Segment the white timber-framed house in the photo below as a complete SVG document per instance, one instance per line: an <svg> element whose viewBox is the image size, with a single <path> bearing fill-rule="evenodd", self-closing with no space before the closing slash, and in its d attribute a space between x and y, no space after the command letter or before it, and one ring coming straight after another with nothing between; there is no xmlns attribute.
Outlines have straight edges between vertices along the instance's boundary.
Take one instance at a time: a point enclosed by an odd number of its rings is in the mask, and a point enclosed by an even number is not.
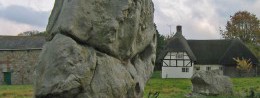
<svg viewBox="0 0 260 98"><path fill-rule="evenodd" d="M189 46L186 40L182 34L182 28L181 26L177 26L177 33L169 40L168 44L170 44L170 46L166 47L165 52L163 56L162 65L163 63L162 70L162 78L189 78L193 75L194 61L196 61L196 59Z"/></svg>
<svg viewBox="0 0 260 98"><path fill-rule="evenodd" d="M184 36L182 34L182 29L181 25L176 27L177 31L176 34L171 38L169 39L165 48L161 55L159 57L160 61L161 59L162 72L161 74L162 78L191 78L193 74L197 71L203 70L206 71L215 70L217 69L222 71L224 75L232 77L239 77L241 76L239 72L236 68L236 63L233 58L240 58L250 59L253 65L253 66L249 74L245 75L248 76L256 76L259 68L259 62L255 55L243 44L243 42L237 39L231 39L225 40L227 39L203 40L186 40Z"/></svg>

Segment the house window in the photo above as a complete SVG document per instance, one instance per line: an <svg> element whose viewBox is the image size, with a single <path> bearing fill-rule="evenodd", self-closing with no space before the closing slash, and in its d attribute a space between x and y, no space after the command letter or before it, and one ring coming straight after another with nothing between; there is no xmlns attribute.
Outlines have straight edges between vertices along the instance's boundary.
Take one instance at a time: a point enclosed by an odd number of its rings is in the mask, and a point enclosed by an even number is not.
<svg viewBox="0 0 260 98"><path fill-rule="evenodd" d="M182 68L182 72L189 72L189 68Z"/></svg>
<svg viewBox="0 0 260 98"><path fill-rule="evenodd" d="M179 53L176 55L177 60L178 59L183 59L183 54Z"/></svg>
<svg viewBox="0 0 260 98"><path fill-rule="evenodd" d="M195 67L196 70L200 70L200 67Z"/></svg>
<svg viewBox="0 0 260 98"><path fill-rule="evenodd" d="M207 67L206 69L207 71L211 70L211 67Z"/></svg>
<svg viewBox="0 0 260 98"><path fill-rule="evenodd" d="M223 67L219 67L219 70L223 70Z"/></svg>

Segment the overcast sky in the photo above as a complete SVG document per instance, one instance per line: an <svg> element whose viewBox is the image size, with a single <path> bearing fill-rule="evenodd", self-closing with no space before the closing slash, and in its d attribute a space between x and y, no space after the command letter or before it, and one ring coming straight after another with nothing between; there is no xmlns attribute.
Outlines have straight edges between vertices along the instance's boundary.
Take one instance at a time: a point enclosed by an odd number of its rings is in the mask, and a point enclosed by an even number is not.
<svg viewBox="0 0 260 98"><path fill-rule="evenodd" d="M218 39L222 37L219 34L219 28L224 29L227 21L230 19L230 15L232 15L236 12L242 10L246 10L255 14L259 19L260 11L260 0L153 0L155 8L155 15L154 19L158 30L161 34L168 35L170 34L170 31L175 32L176 30L176 25L183 25L183 35L188 39ZM22 32L32 30L44 31L48 22L48 18L50 14L54 4L54 0L0 0L0 35L16 35Z"/></svg>

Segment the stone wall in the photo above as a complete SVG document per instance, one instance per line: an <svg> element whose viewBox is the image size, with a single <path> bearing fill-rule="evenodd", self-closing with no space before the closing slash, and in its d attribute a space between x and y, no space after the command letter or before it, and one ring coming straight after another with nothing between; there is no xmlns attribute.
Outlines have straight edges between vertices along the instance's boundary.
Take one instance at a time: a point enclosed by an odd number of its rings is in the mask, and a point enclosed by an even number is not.
<svg viewBox="0 0 260 98"><path fill-rule="evenodd" d="M3 71L7 71L5 70L6 68L8 72L11 72L11 83L14 84L32 84L33 82L33 73L34 67L38 60L38 57L41 51L40 49L36 49L32 50L24 50L0 51L0 84L4 84L4 76ZM8 62L10 67L8 68L7 69Z"/></svg>

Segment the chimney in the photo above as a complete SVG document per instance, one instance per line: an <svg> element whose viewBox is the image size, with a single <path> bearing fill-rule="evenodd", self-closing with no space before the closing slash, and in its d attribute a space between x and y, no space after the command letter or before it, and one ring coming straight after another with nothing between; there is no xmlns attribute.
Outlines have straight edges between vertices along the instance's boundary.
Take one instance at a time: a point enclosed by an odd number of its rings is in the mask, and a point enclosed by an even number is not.
<svg viewBox="0 0 260 98"><path fill-rule="evenodd" d="M177 32L175 33L178 34L182 35L182 26L181 25L177 25L176 28Z"/></svg>

